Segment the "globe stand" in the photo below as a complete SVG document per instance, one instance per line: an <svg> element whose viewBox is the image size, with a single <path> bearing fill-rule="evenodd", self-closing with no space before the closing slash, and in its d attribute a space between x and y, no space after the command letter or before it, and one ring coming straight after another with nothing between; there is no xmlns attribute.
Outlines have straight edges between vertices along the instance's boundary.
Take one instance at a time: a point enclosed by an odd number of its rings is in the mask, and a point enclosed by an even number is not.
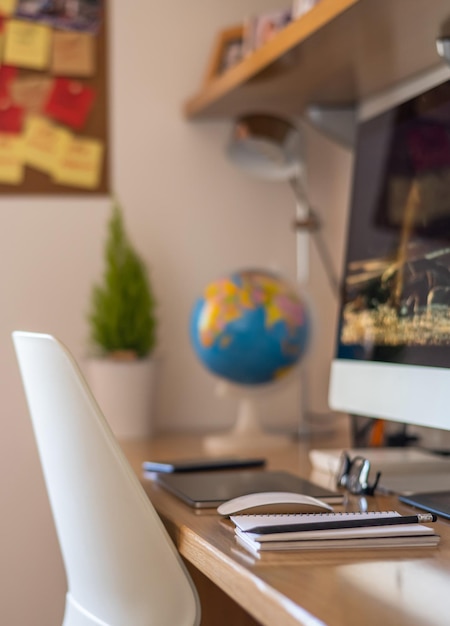
<svg viewBox="0 0 450 626"><path fill-rule="evenodd" d="M291 441L290 437L286 435L266 433L261 427L257 415L256 406L254 400L248 397L244 397L239 401L238 414L235 424L231 430L225 433L207 436L203 440L203 445L206 450L211 453L235 453L241 451L247 451L280 448L286 445Z"/></svg>

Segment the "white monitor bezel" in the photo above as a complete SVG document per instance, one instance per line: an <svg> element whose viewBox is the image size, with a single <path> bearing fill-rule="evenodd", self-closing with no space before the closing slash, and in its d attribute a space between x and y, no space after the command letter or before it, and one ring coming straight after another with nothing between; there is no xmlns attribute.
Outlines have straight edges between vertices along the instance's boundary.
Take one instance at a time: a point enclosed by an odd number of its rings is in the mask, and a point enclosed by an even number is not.
<svg viewBox="0 0 450 626"><path fill-rule="evenodd" d="M329 404L331 409L357 415L384 419L421 426L450 430L450 369L425 366L418 366L368 361L334 358L331 367L329 391ZM450 79L450 67L440 66L433 70L368 99L359 105L357 114L358 121L365 121L445 81Z"/></svg>

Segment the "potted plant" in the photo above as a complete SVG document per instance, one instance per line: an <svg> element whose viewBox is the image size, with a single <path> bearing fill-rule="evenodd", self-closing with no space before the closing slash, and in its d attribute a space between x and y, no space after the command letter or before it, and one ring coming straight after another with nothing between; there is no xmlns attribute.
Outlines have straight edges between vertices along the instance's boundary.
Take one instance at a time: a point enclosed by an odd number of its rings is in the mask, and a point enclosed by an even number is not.
<svg viewBox="0 0 450 626"><path fill-rule="evenodd" d="M156 315L156 300L149 280L146 266L128 238L121 209L116 199L113 205L104 252L105 267L101 283L93 285L88 316L92 357L88 364L88 376L92 391L116 435L121 438L133 438L151 435L152 427L152 407L154 371L155 367L153 355L156 343L157 320Z"/></svg>

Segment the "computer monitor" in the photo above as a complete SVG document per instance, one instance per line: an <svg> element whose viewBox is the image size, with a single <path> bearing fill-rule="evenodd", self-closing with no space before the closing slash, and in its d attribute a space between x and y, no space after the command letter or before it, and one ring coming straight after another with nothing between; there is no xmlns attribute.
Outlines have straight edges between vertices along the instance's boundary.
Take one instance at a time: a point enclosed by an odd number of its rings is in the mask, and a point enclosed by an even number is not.
<svg viewBox="0 0 450 626"><path fill-rule="evenodd" d="M441 429L450 430L450 68L441 67L435 71L364 102L360 107L354 165L353 184L336 354L331 367L329 402L332 409L358 415Z"/></svg>

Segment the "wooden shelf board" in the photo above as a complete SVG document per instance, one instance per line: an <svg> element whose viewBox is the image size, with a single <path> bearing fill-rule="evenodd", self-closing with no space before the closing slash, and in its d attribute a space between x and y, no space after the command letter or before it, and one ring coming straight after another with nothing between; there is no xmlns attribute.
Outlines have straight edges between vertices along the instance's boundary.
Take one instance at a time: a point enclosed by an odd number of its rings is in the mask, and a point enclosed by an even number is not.
<svg viewBox="0 0 450 626"><path fill-rule="evenodd" d="M422 72L444 64L436 52L435 38L444 32L450 33L450 6L447 0L322 0L310 12L289 25L267 44L223 74L212 80L184 105L184 114L190 119L234 117L251 112L262 111L294 116L301 115L308 104L348 104L371 95Z"/></svg>

